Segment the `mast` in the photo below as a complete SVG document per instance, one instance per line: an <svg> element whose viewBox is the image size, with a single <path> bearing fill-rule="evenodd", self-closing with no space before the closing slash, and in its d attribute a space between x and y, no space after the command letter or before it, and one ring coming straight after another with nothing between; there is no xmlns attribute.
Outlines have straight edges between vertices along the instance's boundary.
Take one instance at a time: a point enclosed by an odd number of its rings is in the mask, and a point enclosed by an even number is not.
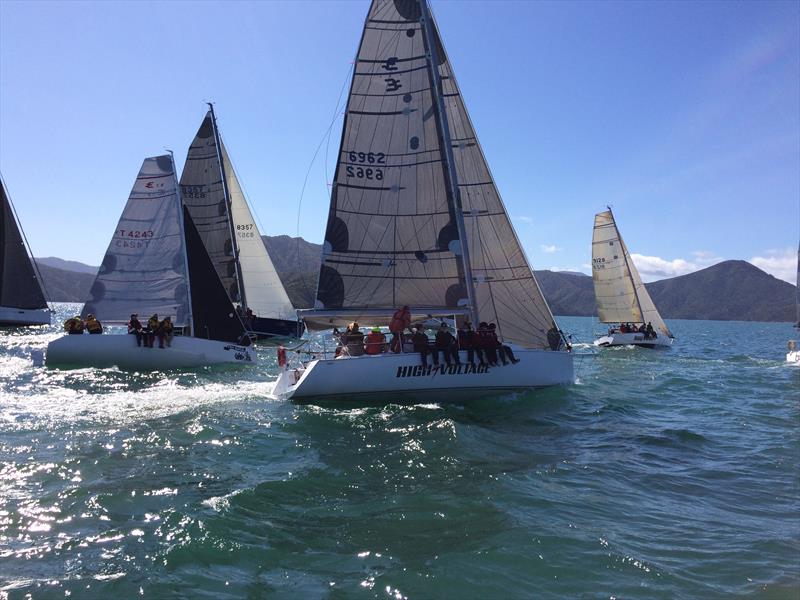
<svg viewBox="0 0 800 600"><path fill-rule="evenodd" d="M213 133L214 134L216 151L219 165L225 201L226 212L234 257L234 264L239 292L239 301L243 311L247 309L247 304L239 257L239 251L231 209L231 200L221 150L221 142L217 126L213 103L209 102L208 104L211 116Z"/></svg>
<svg viewBox="0 0 800 600"><path fill-rule="evenodd" d="M425 35L425 40L428 50L429 72L433 83L431 90L434 96L435 112L442 140L448 182L451 189L454 217L459 237L464 274L472 321L475 326L479 323L478 312L465 225L464 221L460 194L452 149L452 143L442 93L441 77L438 69L439 59L435 42L433 35L432 22L427 0L418 0L421 11L420 21Z"/></svg>
<svg viewBox="0 0 800 600"><path fill-rule="evenodd" d="M631 274L631 271L627 256L627 249L619 231L616 222L613 212L610 206L607 207L611 216L613 225L620 243L623 257L625 263L628 276L631 282L639 312L643 320L644 318L644 312L639 297L636 285Z"/></svg>
<svg viewBox="0 0 800 600"><path fill-rule="evenodd" d="M189 275L188 252L185 236L184 209L181 191L177 176L174 160L173 152L168 150L171 158L173 175L178 203L179 222L181 234L184 238L182 246L183 250L184 266L186 274L188 303L188 312L187 321L189 325L189 330L190 336L195 337L195 332L192 308L192 290L191 279Z"/></svg>

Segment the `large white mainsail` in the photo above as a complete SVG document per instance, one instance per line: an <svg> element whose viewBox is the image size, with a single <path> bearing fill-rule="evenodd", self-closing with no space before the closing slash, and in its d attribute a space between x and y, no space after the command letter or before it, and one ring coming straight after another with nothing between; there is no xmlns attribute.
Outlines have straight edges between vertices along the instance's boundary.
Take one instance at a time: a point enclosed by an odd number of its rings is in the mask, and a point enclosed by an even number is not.
<svg viewBox="0 0 800 600"><path fill-rule="evenodd" d="M432 312L458 314L466 311L473 319L497 323L502 338L530 348L547 348L547 331L554 327L553 317L540 291L492 179L465 108L434 23L423 0L374 0L370 7L354 69L334 181L317 294L317 311L306 314L307 323L323 328L333 321L330 314L370 315L370 322L381 322L377 315L406 304L416 313Z"/></svg>
<svg viewBox="0 0 800 600"><path fill-rule="evenodd" d="M83 310L84 317L91 313L103 322L126 323L133 312L147 316L156 313L161 317L172 316L174 324L179 327L191 325L191 316L187 266L181 203L179 198L172 157L165 155L145 159L121 216Z"/></svg>
<svg viewBox="0 0 800 600"><path fill-rule="evenodd" d="M267 251L246 200L227 151L219 135L212 110L209 109L190 147L180 181L183 197L218 273L231 299L246 309L250 307L259 317L275 319L294 320L297 316Z"/></svg>
<svg viewBox="0 0 800 600"><path fill-rule="evenodd" d="M672 335L658 312L643 283L618 230L611 209L595 215L592 245L592 266L594 286L599 319L603 323L652 323L654 329L668 337Z"/></svg>

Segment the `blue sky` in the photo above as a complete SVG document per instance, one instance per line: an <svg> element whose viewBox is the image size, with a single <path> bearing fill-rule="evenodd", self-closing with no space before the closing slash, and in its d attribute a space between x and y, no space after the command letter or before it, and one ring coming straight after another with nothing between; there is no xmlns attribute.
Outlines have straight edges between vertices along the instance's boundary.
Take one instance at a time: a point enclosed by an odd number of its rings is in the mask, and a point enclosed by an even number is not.
<svg viewBox="0 0 800 600"><path fill-rule="evenodd" d="M800 2L553 2L433 0L432 5L475 127L513 222L534 267L588 271L593 214L611 204L637 264L647 280L684 273L724 259L747 259L778 276L793 280L800 227ZM368 6L367 2L30 2L0 1L0 168L35 253L99 264L143 158L174 149L179 168L205 111L204 100L215 101L221 130L245 189L266 234L297 234L298 204L309 165L326 132L303 195L299 234L318 243L323 236L332 166L341 130L340 92L347 79Z"/></svg>

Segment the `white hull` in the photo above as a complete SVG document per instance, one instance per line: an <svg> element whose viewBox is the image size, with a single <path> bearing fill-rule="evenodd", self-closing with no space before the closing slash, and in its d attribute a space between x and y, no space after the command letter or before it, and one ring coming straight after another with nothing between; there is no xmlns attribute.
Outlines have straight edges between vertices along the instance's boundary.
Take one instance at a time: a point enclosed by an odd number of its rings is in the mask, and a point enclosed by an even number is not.
<svg viewBox="0 0 800 600"><path fill-rule="evenodd" d="M190 337L174 337L171 346L160 350L157 339L153 348L142 347L137 346L135 336L124 334L110 334L94 335L84 334L82 335L66 335L48 344L46 359L47 366L70 367L95 367L102 368L115 366L127 370L158 370L199 367L224 364L256 365L256 355L252 348L224 342Z"/></svg>
<svg viewBox="0 0 800 600"><path fill-rule="evenodd" d="M800 350L794 350L796 351L791 351L787 353L786 357L786 361L791 364L800 365Z"/></svg>
<svg viewBox="0 0 800 600"><path fill-rule="evenodd" d="M51 311L48 309L25 309L0 306L0 325L5 326L49 325L51 322Z"/></svg>
<svg viewBox="0 0 800 600"><path fill-rule="evenodd" d="M436 401L455 402L497 394L573 383L574 379L572 353L518 349L514 349L518 363L493 367L467 364L465 351L460 351L461 365L434 367L429 355L427 369L422 367L419 353L369 355L331 360L322 359L312 361L302 370L285 370L276 383L274 393L280 397L302 403L318 400L345 400L384 403L393 399L423 402Z"/></svg>
<svg viewBox="0 0 800 600"><path fill-rule="evenodd" d="M9 326L18 325L50 325L50 309L44 308L13 308L6 306L0 306L0 325L5 325Z"/></svg>
<svg viewBox="0 0 800 600"><path fill-rule="evenodd" d="M650 348L663 347L668 347L672 345L673 339L660 333L654 338L650 338L646 339L644 333L616 333L609 335L605 335L594 341L594 345L599 347L622 346L632 345Z"/></svg>

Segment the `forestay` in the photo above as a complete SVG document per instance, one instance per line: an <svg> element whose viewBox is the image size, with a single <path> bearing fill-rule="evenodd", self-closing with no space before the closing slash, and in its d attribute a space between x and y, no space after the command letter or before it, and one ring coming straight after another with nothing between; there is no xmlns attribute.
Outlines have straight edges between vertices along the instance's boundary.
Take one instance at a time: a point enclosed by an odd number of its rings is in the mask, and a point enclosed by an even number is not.
<svg viewBox="0 0 800 600"><path fill-rule="evenodd" d="M104 322L126 322L132 312L146 318L155 313L161 318L171 316L176 326L190 325L188 278L180 201L172 156L164 155L145 159L91 289L82 313L84 317L91 312Z"/></svg>
<svg viewBox="0 0 800 600"><path fill-rule="evenodd" d="M555 324L535 281L487 168L433 22L425 23L426 7L415 0L374 0L369 11L355 64L334 180L317 295L317 310L348 313L409 305L417 312L462 312L470 306L467 278L471 270L476 293L475 304L480 320L496 322L504 339L530 347L546 347L546 332ZM458 220L464 218L471 264L464 264ZM437 107L436 84L442 78L443 106ZM311 317L306 321L321 326L328 322ZM453 158L449 157L446 144L452 144ZM436 59L438 72L431 67Z"/></svg>
<svg viewBox="0 0 800 600"><path fill-rule="evenodd" d="M0 264L0 306L25 309L36 309L47 308L47 304L39 281L27 251L2 179L0 179L0 194L2 194L2 211L0 217Z"/></svg>
<svg viewBox="0 0 800 600"><path fill-rule="evenodd" d="M599 321L606 323L651 323L656 330L671 338L671 333L658 312L643 283L617 228L611 210L599 213L595 216L592 246L592 270Z"/></svg>

